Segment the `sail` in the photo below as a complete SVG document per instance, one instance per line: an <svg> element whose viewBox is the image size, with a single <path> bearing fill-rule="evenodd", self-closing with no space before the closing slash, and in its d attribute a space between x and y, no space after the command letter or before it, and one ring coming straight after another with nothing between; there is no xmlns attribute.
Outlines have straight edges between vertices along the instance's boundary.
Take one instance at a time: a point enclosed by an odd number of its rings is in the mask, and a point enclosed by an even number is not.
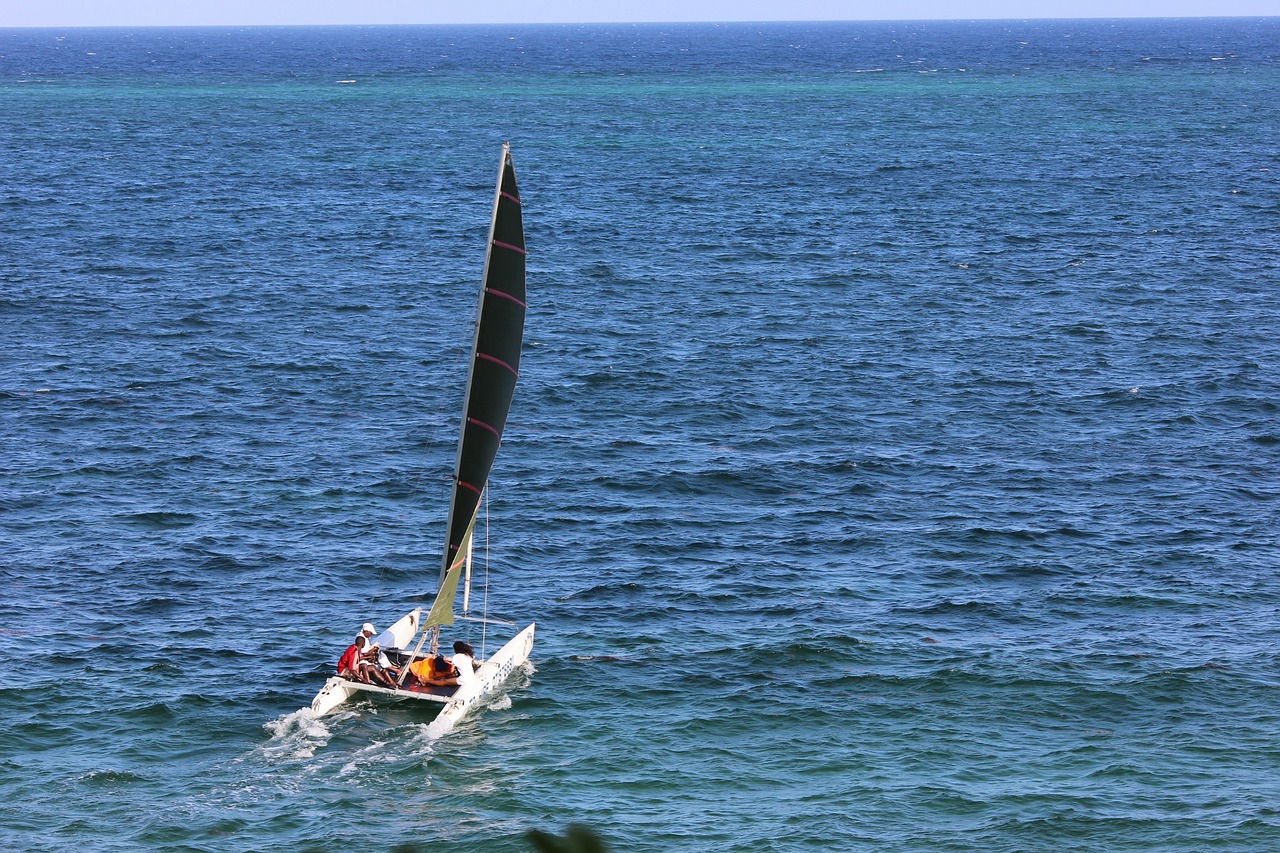
<svg viewBox="0 0 1280 853"><path fill-rule="evenodd" d="M474 533L478 508L500 443L517 380L526 308L525 275L525 248L521 208L509 146L504 144L492 215L475 335L465 396L462 429L458 449L448 520L446 544L437 597L422 628L453 624L453 603L468 545Z"/></svg>

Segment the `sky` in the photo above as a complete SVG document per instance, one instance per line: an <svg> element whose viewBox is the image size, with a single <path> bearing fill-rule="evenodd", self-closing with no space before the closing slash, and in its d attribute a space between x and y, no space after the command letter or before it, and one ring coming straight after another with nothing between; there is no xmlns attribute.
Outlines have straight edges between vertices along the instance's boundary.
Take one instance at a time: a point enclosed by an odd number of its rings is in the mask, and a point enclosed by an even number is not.
<svg viewBox="0 0 1280 853"><path fill-rule="evenodd" d="M889 4L881 0L0 0L0 27L400 24L830 20L1235 16L1262 16L1280 13L1278 0L895 0Z"/></svg>

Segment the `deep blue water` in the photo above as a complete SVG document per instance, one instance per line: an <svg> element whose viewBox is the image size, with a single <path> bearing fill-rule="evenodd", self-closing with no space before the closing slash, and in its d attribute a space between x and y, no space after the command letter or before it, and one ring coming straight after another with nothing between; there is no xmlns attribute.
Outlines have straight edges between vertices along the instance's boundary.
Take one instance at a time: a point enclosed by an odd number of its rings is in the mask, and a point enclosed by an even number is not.
<svg viewBox="0 0 1280 853"><path fill-rule="evenodd" d="M0 624L11 658L0 692L0 847L21 850L527 849L522 832L585 821L620 851L863 850L867 851L1274 850L1280 845L1280 357L1280 19L1226 20L625 26L0 31ZM302 712L361 621L391 621L434 591L462 381L500 141L512 141L526 213L531 302L520 386L491 489L491 612L540 624L533 664L493 706L434 741L421 708L363 703L319 721Z"/></svg>

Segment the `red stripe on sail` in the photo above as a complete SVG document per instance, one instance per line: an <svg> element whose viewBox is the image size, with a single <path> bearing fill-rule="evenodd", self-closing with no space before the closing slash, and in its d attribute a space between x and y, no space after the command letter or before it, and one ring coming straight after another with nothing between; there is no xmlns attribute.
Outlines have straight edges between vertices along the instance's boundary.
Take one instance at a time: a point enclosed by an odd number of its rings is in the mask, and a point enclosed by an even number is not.
<svg viewBox="0 0 1280 853"><path fill-rule="evenodd" d="M510 200L518 205L521 204L519 197L513 194L509 193L505 191L501 191L500 194L503 198Z"/></svg>
<svg viewBox="0 0 1280 853"><path fill-rule="evenodd" d="M485 288L485 294L492 294L509 300L517 304L523 308L527 308L527 304L523 301L508 293L492 288Z"/></svg>
<svg viewBox="0 0 1280 853"><path fill-rule="evenodd" d="M477 357L498 365L502 367L512 374L518 376L518 371L514 369L511 365L499 359L484 353L477 353Z"/></svg>
<svg viewBox="0 0 1280 853"><path fill-rule="evenodd" d="M488 424L473 418L467 418L467 423L476 425L490 432L494 435L500 438L501 436L498 430Z"/></svg>
<svg viewBox="0 0 1280 853"><path fill-rule="evenodd" d="M482 494L480 489L468 483L459 479L456 481L458 485L466 488L478 495Z"/></svg>
<svg viewBox="0 0 1280 853"><path fill-rule="evenodd" d="M527 254L525 248L520 247L500 241L494 240L492 245L502 248L514 251L523 255Z"/></svg>

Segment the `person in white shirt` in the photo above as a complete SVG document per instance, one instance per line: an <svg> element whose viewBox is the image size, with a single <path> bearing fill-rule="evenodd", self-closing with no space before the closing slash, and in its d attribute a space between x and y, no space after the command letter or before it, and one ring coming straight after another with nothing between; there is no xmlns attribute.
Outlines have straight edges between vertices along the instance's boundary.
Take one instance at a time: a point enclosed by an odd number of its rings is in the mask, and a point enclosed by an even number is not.
<svg viewBox="0 0 1280 853"><path fill-rule="evenodd" d="M474 649L468 644L462 641L456 641L453 645L454 655L452 659L452 663L457 672L457 682L460 687L465 687L476 679L474 671L475 659Z"/></svg>

